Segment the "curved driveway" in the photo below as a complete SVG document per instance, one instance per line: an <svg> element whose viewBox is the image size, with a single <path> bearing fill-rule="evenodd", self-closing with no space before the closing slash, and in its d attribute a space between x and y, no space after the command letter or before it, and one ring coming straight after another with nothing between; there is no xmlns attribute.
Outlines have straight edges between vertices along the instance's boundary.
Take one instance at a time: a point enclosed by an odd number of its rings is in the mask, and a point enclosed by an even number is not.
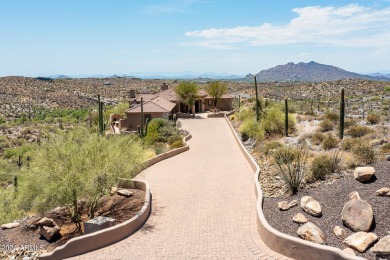
<svg viewBox="0 0 390 260"><path fill-rule="evenodd" d="M152 214L143 227L131 236L110 246L77 257L77 259L222 259L288 259L268 249L262 242L257 232L254 185L253 178L254 173L240 151L224 118L215 118L211 119L192 119L182 120L183 128L188 130L193 137L188 141L191 150L156 164L142 172L137 178L147 180L150 184L153 198L152 203Z"/></svg>

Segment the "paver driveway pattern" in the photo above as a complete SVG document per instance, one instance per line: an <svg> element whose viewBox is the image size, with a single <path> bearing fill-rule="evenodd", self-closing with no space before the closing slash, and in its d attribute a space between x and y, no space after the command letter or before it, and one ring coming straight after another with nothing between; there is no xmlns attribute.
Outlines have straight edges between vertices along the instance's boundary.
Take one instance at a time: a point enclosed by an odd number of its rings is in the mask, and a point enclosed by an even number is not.
<svg viewBox="0 0 390 260"><path fill-rule="evenodd" d="M110 246L76 257L78 259L208 259L288 259L267 248L262 242L257 232L254 185L253 178L254 173L240 151L224 118L214 118L212 119L192 119L182 120L182 127L192 133L192 139L189 140L190 150L181 154L156 164L142 172L137 178L147 180L150 184L152 195L152 214L143 227L134 234L127 238Z"/></svg>

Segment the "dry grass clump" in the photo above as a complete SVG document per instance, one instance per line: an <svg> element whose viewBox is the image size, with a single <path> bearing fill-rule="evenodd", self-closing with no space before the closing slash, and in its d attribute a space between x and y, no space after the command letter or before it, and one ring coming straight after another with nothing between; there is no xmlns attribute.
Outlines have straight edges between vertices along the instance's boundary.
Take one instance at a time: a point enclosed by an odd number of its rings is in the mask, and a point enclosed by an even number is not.
<svg viewBox="0 0 390 260"><path fill-rule="evenodd" d="M372 131L369 127L358 125L354 126L353 126L348 129L347 134L348 135L354 138L356 138L364 136Z"/></svg>
<svg viewBox="0 0 390 260"><path fill-rule="evenodd" d="M366 119L367 123L372 124L370 125L374 125L380 122L380 114L374 111L373 111L369 113Z"/></svg>
<svg viewBox="0 0 390 260"><path fill-rule="evenodd" d="M320 145L324 140L326 136L321 132L315 132L311 137L311 142L315 145Z"/></svg>
<svg viewBox="0 0 390 260"><path fill-rule="evenodd" d="M332 134L327 134L322 144L323 149L328 150L332 149L337 147L338 141L334 135Z"/></svg>
<svg viewBox="0 0 390 260"><path fill-rule="evenodd" d="M325 132L332 131L334 126L332 121L328 119L323 120L319 125L320 129L321 132Z"/></svg>
<svg viewBox="0 0 390 260"><path fill-rule="evenodd" d="M326 176L334 172L338 169L339 169L340 161L341 158L337 152L333 154L320 154L314 157L314 158L311 163L311 168L310 166L312 178L315 180L323 180L327 177Z"/></svg>
<svg viewBox="0 0 390 260"><path fill-rule="evenodd" d="M377 158L377 155L375 150L371 145L366 142L359 142L352 148L352 152L355 156L359 163L364 165L371 164L375 162Z"/></svg>

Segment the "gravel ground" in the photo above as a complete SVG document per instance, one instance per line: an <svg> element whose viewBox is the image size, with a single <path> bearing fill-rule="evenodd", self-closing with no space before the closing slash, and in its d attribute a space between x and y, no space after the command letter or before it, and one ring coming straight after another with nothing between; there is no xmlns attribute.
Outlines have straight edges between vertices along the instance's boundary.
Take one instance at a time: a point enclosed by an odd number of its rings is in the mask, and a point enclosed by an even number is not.
<svg viewBox="0 0 390 260"><path fill-rule="evenodd" d="M345 229L348 236L354 232L343 226L341 218L342 207L348 200L348 194L354 191L358 191L362 199L367 201L372 206L374 214L374 223L370 231L375 233L379 239L389 234L390 228L390 197L380 197L375 195L375 191L384 187L390 187L390 162L380 162L373 165L376 171L376 178L369 183L363 184L353 179L353 176L349 176L336 180L331 184L324 184L314 189L305 189L300 191L299 194L284 199L280 198L265 198L263 209L266 218L270 225L281 232L297 237L296 231L300 226L292 221L293 216L297 213L303 213L309 221L315 224L323 230L328 245L343 249L345 248L341 240L337 239L333 233L333 228L337 225ZM300 199L307 195L311 196L315 199L320 202L324 216L320 218L313 217L304 212L300 207ZM286 200L290 201L294 199L298 199L298 206L294 207L287 211L280 211L277 206L278 201ZM356 254L369 259L375 259L375 255L368 250L365 254Z"/></svg>

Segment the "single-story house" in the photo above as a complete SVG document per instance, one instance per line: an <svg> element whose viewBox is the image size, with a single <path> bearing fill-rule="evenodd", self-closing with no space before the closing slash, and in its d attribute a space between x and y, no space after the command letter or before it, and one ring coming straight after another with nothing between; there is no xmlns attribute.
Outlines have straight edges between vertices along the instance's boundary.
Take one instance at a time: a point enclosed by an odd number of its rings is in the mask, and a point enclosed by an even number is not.
<svg viewBox="0 0 390 260"><path fill-rule="evenodd" d="M161 92L156 94L147 93L136 96L135 90L130 90L129 110L126 113L126 118L119 120L119 129L126 129L129 131L136 131L138 126L141 125L141 97L143 101L143 109L145 120L149 116L149 120L156 118L171 118L172 115L179 112L185 113L192 112L196 113L210 111L210 109L214 108L213 99L205 90L198 90L198 96L192 108L188 109L187 105L183 104L173 88L168 88L168 85L164 83L161 87ZM228 111L233 109L233 101L234 97L230 95L224 95L218 100L216 108L223 111Z"/></svg>
<svg viewBox="0 0 390 260"><path fill-rule="evenodd" d="M154 118L164 118L169 119L173 113L175 108L176 104L165 99L158 96L143 102L144 123L148 117L150 121ZM126 129L129 131L136 131L138 126L140 126L142 117L141 114L141 104L134 104L126 113L126 118L119 120L119 129Z"/></svg>

